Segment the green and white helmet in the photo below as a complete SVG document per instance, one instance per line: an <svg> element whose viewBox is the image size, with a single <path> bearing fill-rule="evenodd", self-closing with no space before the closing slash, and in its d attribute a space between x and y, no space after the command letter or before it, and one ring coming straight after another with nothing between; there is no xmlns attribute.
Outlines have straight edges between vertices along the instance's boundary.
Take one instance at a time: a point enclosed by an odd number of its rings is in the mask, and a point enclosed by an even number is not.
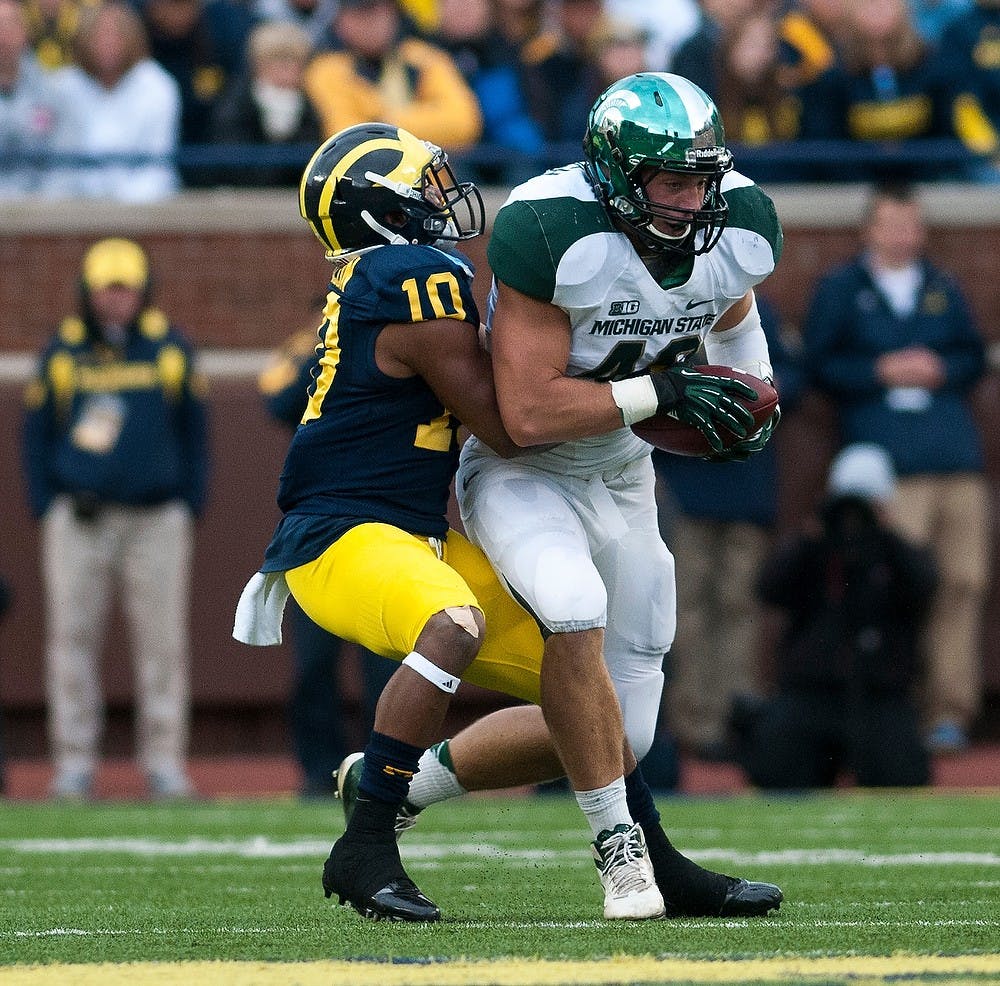
<svg viewBox="0 0 1000 986"><path fill-rule="evenodd" d="M583 143L588 175L608 211L652 249L692 254L705 253L715 245L726 223L728 209L720 190L721 177L732 168L732 155L726 147L722 121L716 105L703 90L679 75L647 72L631 75L611 85L596 101L591 110ZM695 210L652 204L643 188L651 169L709 176L703 207ZM658 217L689 226L683 237L670 237L656 230L651 222Z"/></svg>

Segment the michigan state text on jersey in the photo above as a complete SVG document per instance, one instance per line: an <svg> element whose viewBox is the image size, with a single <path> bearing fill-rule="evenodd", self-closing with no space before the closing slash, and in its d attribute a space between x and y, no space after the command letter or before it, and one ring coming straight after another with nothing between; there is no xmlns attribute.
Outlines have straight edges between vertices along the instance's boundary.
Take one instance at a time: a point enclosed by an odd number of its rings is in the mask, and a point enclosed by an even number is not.
<svg viewBox="0 0 1000 986"><path fill-rule="evenodd" d="M720 186L729 209L726 224L713 248L704 254L682 256L657 279L623 233L615 227L581 164L550 171L518 187L497 214L489 246L489 264L503 282L532 297L548 301L567 312L573 330L567 375L605 381L626 379L644 371L685 360L698 350L719 316L771 273L781 254L782 233L771 199L751 180L736 172L728 172ZM552 466L604 468L647 454L649 446L624 429L529 455ZM489 331L497 294L495 284L488 303L486 327Z"/></svg>
<svg viewBox="0 0 1000 986"><path fill-rule="evenodd" d="M715 454L741 458L763 449L778 421L778 407L762 427L749 420L735 381L695 369L690 358L703 345L709 365L739 367L765 380L772 370L752 288L771 273L781 251L781 229L768 196L733 168L717 107L703 91L679 76L649 72L618 80L599 97L589 115L582 162L546 173L515 188L497 215L488 252L494 276L487 316L498 402L510 435L527 451L504 461L473 439L463 449L455 486L465 529L547 633L542 673L543 709L568 777L594 833L593 853L605 888L605 917L655 917L646 856L667 914L765 914L783 899L775 885L742 881L699 868L669 844L637 762L651 748L658 716L664 664L676 627L675 565L659 531L650 448L628 426L657 414L670 414L701 431ZM474 762L461 768L476 777L484 763L505 766L530 757L532 724L496 726L489 749L479 727ZM636 894L619 893L615 860L622 846L637 867L628 875ZM730 429L739 440L723 447L718 428Z"/></svg>

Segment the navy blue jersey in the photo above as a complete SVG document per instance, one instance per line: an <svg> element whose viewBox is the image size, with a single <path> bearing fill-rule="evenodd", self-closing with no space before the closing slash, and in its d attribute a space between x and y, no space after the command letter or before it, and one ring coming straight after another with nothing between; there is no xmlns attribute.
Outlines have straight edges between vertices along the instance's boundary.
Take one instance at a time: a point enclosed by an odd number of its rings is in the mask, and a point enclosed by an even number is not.
<svg viewBox="0 0 1000 986"><path fill-rule="evenodd" d="M284 515L266 552L263 571L283 571L313 560L344 532L363 522L383 522L421 536L444 537L448 528L446 509L458 457L457 422L421 377L393 378L378 370L375 357L376 339L386 324L453 318L469 323L469 332L478 332L479 314L471 290L473 271L466 258L428 246L385 246L353 257L335 270L318 334L321 343L319 360L305 413L295 432L280 479L278 501Z"/></svg>

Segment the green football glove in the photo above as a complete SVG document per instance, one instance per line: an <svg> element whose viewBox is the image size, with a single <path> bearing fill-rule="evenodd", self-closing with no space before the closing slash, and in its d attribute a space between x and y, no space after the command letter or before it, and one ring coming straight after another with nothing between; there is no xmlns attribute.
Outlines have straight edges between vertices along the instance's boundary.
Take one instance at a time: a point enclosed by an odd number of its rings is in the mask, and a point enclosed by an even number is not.
<svg viewBox="0 0 1000 986"><path fill-rule="evenodd" d="M780 406L776 406L770 418L757 432L743 440L734 444L724 451L715 453L707 457L713 461L745 461L753 454L762 450L769 440L780 420L781 416Z"/></svg>
<svg viewBox="0 0 1000 986"><path fill-rule="evenodd" d="M759 396L751 387L736 379L702 373L690 367L680 364L661 371L654 371L650 374L658 400L657 412L670 412L681 421L700 429L715 452L723 452L724 444L718 430L721 425L743 440L754 425L753 415L738 398L753 401Z"/></svg>

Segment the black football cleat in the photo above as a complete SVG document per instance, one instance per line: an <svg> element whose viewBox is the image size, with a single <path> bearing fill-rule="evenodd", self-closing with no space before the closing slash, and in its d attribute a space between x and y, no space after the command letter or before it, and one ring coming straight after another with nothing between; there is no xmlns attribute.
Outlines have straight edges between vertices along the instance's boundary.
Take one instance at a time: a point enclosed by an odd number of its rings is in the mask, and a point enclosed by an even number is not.
<svg viewBox="0 0 1000 986"><path fill-rule="evenodd" d="M391 851L381 852L374 846L365 847L357 852L343 846L341 840L337 840L324 866L322 883L327 899L336 894L341 905L348 904L366 919L417 922L435 922L441 919L440 909L426 897L406 874L397 856L393 860Z"/></svg>
<svg viewBox="0 0 1000 986"><path fill-rule="evenodd" d="M726 877L729 883L723 903L718 916L723 917L753 917L766 915L770 910L778 910L783 899L783 894L779 887L773 884L762 882L755 882L740 878Z"/></svg>
<svg viewBox="0 0 1000 986"><path fill-rule="evenodd" d="M657 884L663 896L666 918L759 917L779 908L784 895L776 885L733 877L703 868L679 852L670 842L660 825L649 825L647 842Z"/></svg>

